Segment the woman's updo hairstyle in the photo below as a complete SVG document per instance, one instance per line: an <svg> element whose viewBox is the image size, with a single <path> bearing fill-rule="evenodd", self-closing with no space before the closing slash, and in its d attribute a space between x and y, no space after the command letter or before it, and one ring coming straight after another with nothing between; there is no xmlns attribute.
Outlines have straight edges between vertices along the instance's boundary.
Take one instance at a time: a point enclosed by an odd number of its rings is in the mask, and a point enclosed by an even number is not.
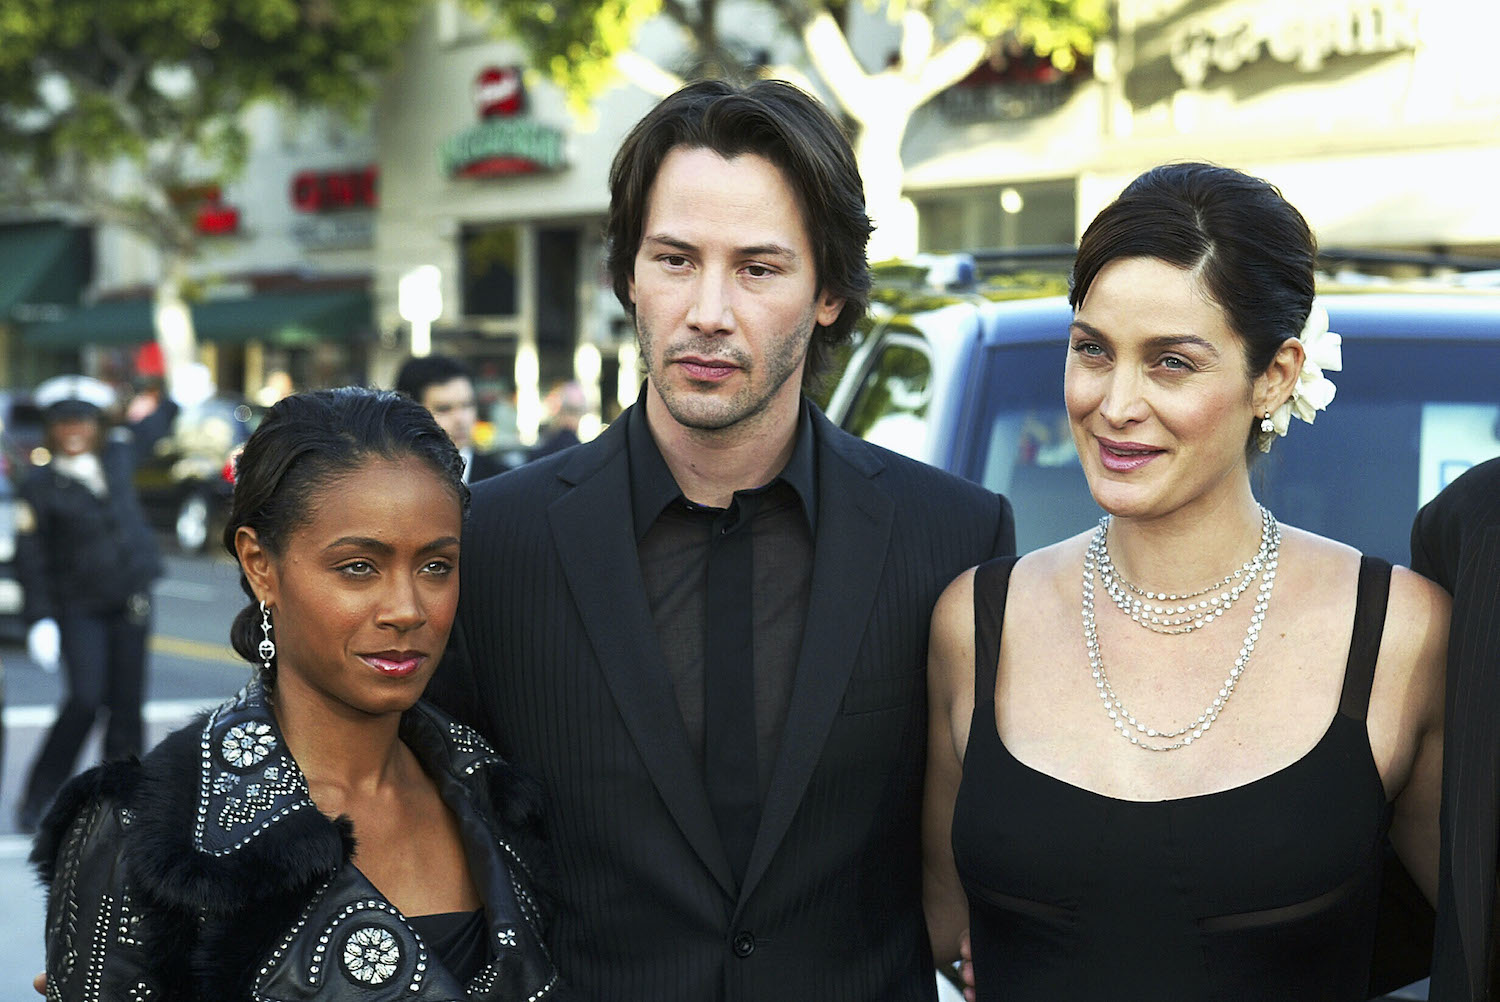
<svg viewBox="0 0 1500 1002"><path fill-rule="evenodd" d="M1283 341L1300 333L1313 307L1316 244L1305 218L1270 183L1236 170L1203 163L1176 163L1156 167L1139 176L1095 218L1084 233L1073 266L1069 303L1077 310L1096 276L1110 261L1133 257L1151 257L1196 273L1205 290L1224 311L1232 328L1244 339L1247 369L1252 380L1267 369Z"/></svg>
<svg viewBox="0 0 1500 1002"><path fill-rule="evenodd" d="M466 515L470 493L462 480L464 463L456 447L425 408L408 397L389 391L347 387L289 395L270 408L236 460L233 501L223 536L224 547L236 559L235 536L241 526L252 528L261 544L274 556L279 555L289 536L310 518L325 490L372 459L396 460L412 456L428 464L451 490ZM251 601L236 617L231 627L231 642L236 652L259 668L260 610L242 569L239 584Z"/></svg>

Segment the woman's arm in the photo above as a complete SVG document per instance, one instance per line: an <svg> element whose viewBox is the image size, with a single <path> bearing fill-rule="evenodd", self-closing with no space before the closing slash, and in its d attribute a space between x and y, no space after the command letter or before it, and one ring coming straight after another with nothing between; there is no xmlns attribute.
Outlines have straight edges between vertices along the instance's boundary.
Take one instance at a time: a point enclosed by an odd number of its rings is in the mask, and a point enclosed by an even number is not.
<svg viewBox="0 0 1500 1002"><path fill-rule="evenodd" d="M949 585L935 606L931 629L928 660L929 734L923 813L923 887L924 907L935 961L942 966L958 960L960 939L968 926L967 900L956 871L951 844L951 830L955 800L962 775L962 756L973 706L974 650L973 573L970 569Z"/></svg>
<svg viewBox="0 0 1500 1002"><path fill-rule="evenodd" d="M1385 721L1394 739L1387 744L1395 750L1389 766L1382 770L1388 789L1395 793L1390 838L1401 860L1429 901L1436 903L1437 888L1446 652L1451 601L1439 586L1399 566L1393 570L1385 636L1381 647L1371 708L1379 700L1379 716L1372 720Z"/></svg>

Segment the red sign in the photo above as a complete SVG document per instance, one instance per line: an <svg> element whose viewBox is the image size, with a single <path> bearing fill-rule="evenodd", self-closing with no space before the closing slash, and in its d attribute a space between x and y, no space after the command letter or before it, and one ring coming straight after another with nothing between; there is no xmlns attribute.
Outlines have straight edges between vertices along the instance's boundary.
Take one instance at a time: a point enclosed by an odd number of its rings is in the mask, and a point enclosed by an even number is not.
<svg viewBox="0 0 1500 1002"><path fill-rule="evenodd" d="M313 213L351 209L374 208L377 203L377 168L373 165L361 168L331 171L304 170L295 175L291 184L291 202L298 211Z"/></svg>
<svg viewBox="0 0 1500 1002"><path fill-rule="evenodd" d="M221 187L213 182L200 184L176 186L169 189L167 193L173 205L191 219L193 228L196 233L207 236L220 236L238 233L240 225L240 209L224 202Z"/></svg>
<svg viewBox="0 0 1500 1002"><path fill-rule="evenodd" d="M483 119L516 116L524 110L525 96L520 67L499 67L489 66L480 71L474 83L473 98L479 116Z"/></svg>
<svg viewBox="0 0 1500 1002"><path fill-rule="evenodd" d="M240 214L237 208L219 203L209 203L198 208L195 218L195 228L198 233L205 235L226 235L239 232Z"/></svg>

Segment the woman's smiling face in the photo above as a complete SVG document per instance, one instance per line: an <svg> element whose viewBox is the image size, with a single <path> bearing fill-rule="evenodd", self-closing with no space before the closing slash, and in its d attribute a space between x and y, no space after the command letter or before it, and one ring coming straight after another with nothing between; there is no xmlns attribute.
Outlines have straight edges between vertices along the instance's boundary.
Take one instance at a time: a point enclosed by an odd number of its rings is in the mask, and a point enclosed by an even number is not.
<svg viewBox="0 0 1500 1002"><path fill-rule="evenodd" d="M1257 382L1247 377L1244 342L1192 272L1154 258L1136 257L1114 260L1099 270L1073 319L1065 377L1065 399L1075 443L1094 498L1108 512L1122 516L1157 517L1186 507L1211 506L1247 472L1246 445L1256 414Z"/></svg>
<svg viewBox="0 0 1500 1002"><path fill-rule="evenodd" d="M421 695L445 647L457 604L461 505L451 486L426 462L413 456L390 459L374 456L313 494L311 516L288 536L279 552L263 562L256 590L272 608L273 638L277 646L277 699L314 698L342 713L379 714L404 711Z"/></svg>

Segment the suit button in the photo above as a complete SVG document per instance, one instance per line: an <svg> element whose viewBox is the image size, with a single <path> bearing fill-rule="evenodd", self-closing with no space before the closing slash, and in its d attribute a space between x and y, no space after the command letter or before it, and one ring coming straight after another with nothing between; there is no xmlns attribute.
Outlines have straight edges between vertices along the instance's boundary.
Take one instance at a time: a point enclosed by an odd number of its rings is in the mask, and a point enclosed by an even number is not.
<svg viewBox="0 0 1500 1002"><path fill-rule="evenodd" d="M755 937L749 931L741 931L734 936L732 942L732 948L735 955L740 958L748 958L756 949Z"/></svg>

